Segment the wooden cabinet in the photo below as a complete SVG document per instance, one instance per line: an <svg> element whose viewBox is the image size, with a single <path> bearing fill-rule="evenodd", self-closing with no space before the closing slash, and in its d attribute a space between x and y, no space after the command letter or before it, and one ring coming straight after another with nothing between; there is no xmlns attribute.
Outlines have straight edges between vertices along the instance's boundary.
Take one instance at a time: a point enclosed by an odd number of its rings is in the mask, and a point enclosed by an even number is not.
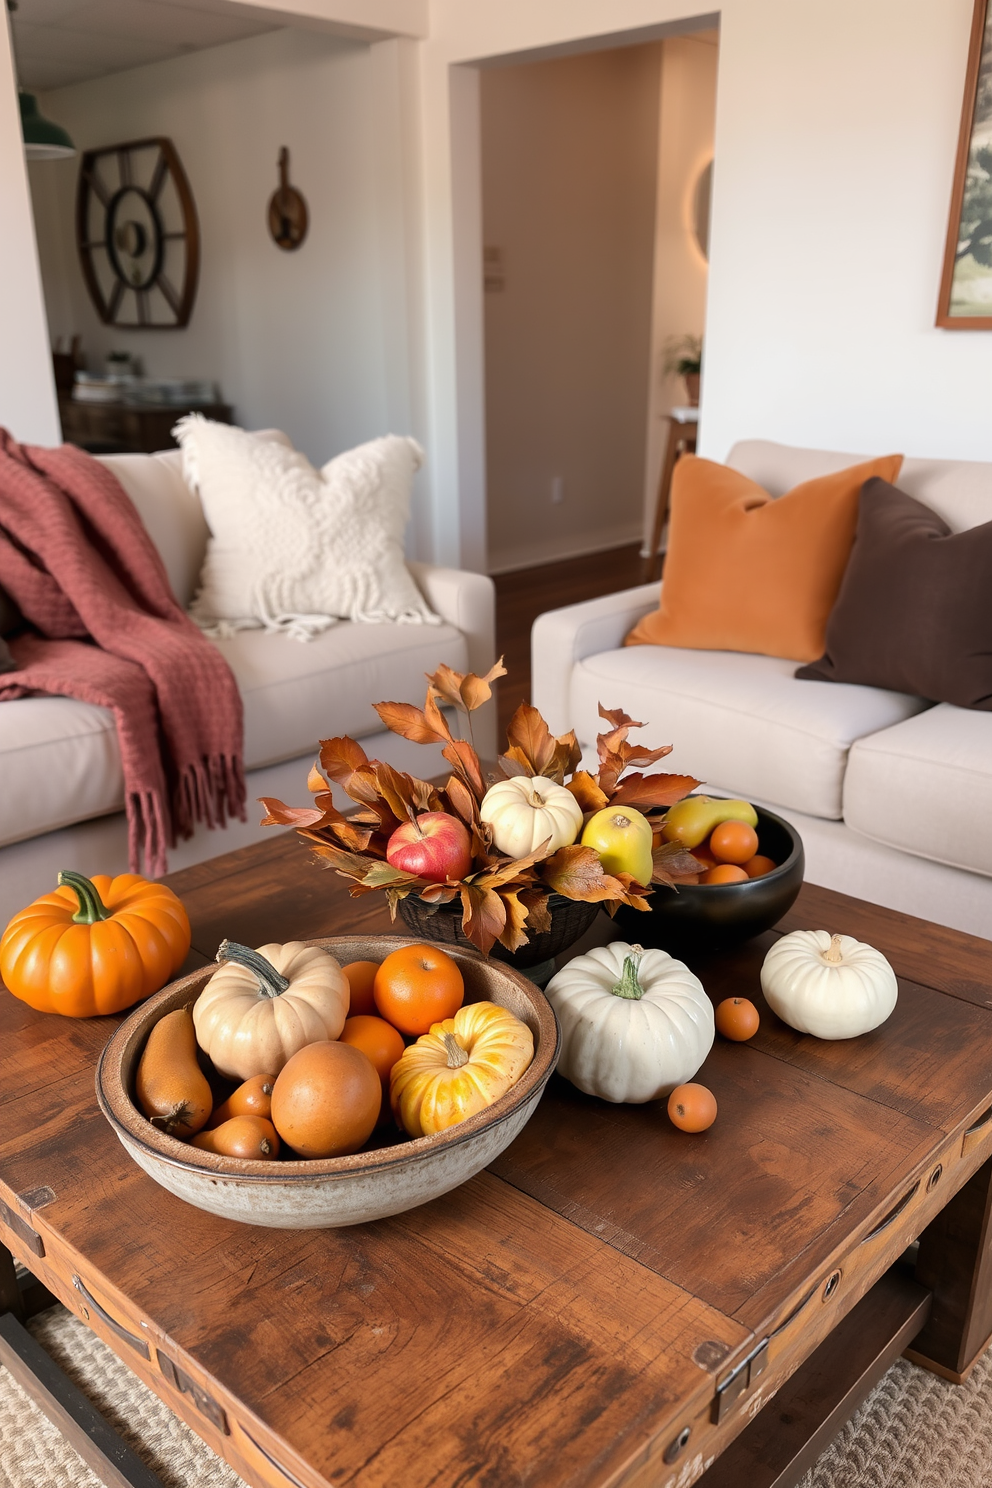
<svg viewBox="0 0 992 1488"><path fill-rule="evenodd" d="M95 454L131 452L148 453L177 447L171 431L177 421L190 412L199 412L209 419L223 423L232 423L233 407L221 403L190 406L139 406L122 403L91 403L74 401L71 397L60 396L59 403L64 440Z"/></svg>

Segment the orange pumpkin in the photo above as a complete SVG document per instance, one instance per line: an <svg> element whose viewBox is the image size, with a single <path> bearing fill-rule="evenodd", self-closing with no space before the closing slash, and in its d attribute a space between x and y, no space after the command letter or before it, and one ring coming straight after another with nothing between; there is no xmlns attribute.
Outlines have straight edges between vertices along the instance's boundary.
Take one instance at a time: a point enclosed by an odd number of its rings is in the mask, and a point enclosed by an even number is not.
<svg viewBox="0 0 992 1488"><path fill-rule="evenodd" d="M11 993L38 1011L85 1017L117 1013L156 991L171 979L184 961L192 941L189 921L182 903L168 887L133 874L88 877L66 870L59 874L59 889L40 898L12 918L0 940L0 976Z"/></svg>

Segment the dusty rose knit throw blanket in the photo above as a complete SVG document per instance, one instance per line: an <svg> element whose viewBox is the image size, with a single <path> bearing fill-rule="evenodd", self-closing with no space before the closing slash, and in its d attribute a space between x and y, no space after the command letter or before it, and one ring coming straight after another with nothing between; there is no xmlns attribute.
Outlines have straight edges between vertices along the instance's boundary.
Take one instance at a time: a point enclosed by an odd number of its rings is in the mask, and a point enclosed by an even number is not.
<svg viewBox="0 0 992 1488"><path fill-rule="evenodd" d="M107 468L72 445L54 449L20 445L0 429L0 582L36 631L8 641L19 670L0 675L0 700L40 693L68 696L111 709L115 718L125 784L131 870L159 875L167 871L166 847L191 834L196 822L223 826L228 815L245 818L242 703L234 678L218 651L191 622L173 596L163 564L130 498Z"/></svg>

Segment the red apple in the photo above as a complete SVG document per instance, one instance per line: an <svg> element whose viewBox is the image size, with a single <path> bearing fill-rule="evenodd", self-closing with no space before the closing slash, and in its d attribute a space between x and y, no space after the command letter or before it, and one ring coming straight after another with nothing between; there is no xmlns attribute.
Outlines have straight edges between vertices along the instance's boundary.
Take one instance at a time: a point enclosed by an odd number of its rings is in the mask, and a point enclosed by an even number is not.
<svg viewBox="0 0 992 1488"><path fill-rule="evenodd" d="M442 882L447 879L460 880L471 870L471 841L467 829L459 819L443 812L428 812L398 827L389 838L386 850L387 861L395 868L433 882Z"/></svg>

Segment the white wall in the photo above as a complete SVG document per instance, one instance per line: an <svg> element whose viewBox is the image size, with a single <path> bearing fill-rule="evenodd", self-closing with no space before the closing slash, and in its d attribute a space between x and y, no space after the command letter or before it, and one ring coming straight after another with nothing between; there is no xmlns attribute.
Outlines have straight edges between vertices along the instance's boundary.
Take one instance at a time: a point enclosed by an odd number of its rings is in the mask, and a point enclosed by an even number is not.
<svg viewBox="0 0 992 1488"><path fill-rule="evenodd" d="M988 391L992 378L992 337L983 332L937 331L933 324L966 62L972 0L831 0L726 0L722 8L715 153L716 160L707 323L707 379L701 450L721 459L736 438L755 435L827 447L992 460ZM433 0L431 37L423 49L425 174L433 183L428 264L434 296L435 365L452 356L454 311L443 304L444 247L460 204L443 188L453 120L445 84L448 66L589 43L606 34L685 22L680 0L502 0ZM434 426L451 438L458 427L445 393L455 373L438 377ZM454 493L442 487L436 498L450 520L457 520Z"/></svg>
<svg viewBox="0 0 992 1488"><path fill-rule="evenodd" d="M280 426L316 462L383 432L416 432L412 364L423 357L411 317L411 265L417 262L416 199L410 200L409 138L402 121L405 91L417 81L407 43L395 41L373 47L286 29L45 94L42 107L68 129L80 149L159 133L173 139L189 176L202 231L202 263L198 295L189 327L183 330L135 331L101 325L85 290L74 245L73 210L78 161L31 167L52 338L79 332L92 365L116 347L136 351L150 374L192 374L216 378L241 424ZM299 251L284 253L270 239L266 219L267 202L277 183L276 158L281 144L290 147L290 179L304 192L310 211L309 233Z"/></svg>
<svg viewBox="0 0 992 1488"><path fill-rule="evenodd" d="M664 415L674 406L684 405L688 399L683 378L665 372L670 338L705 334L707 263L695 235L695 188L701 172L713 157L718 52L717 35L709 32L694 36L669 38L662 43L661 105L659 112L658 177L652 308L652 351L646 443L644 498L645 553L649 547L660 473L670 426Z"/></svg>
<svg viewBox="0 0 992 1488"><path fill-rule="evenodd" d="M498 572L630 542L640 534L648 380L661 53L658 43L481 72L484 244L502 255L498 289L485 295L488 569ZM560 482L560 503L552 502L553 483Z"/></svg>
<svg viewBox="0 0 992 1488"><path fill-rule="evenodd" d="M0 346L0 427L5 427L20 441L48 444L59 442L60 430L47 337L17 99L13 73L6 8L0 21Z"/></svg>
<svg viewBox="0 0 992 1488"><path fill-rule="evenodd" d="M758 0L726 9L721 41L703 447L720 458L736 438L756 434L794 444L870 452L902 451L908 455L992 460L989 391L992 384L992 336L985 332L937 330L934 322L972 13L972 0L832 0L830 5L795 4L790 0Z"/></svg>

